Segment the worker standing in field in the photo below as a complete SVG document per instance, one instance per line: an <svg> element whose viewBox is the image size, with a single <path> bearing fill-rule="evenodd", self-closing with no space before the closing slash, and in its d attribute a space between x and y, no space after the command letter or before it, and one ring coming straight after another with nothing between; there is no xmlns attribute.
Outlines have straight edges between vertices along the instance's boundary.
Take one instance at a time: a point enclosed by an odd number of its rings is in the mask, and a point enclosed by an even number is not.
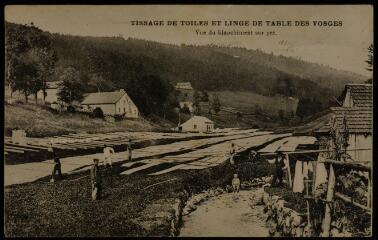
<svg viewBox="0 0 378 240"><path fill-rule="evenodd" d="M234 174L234 178L232 180L232 184L234 196L238 195L238 194L240 190L240 179L239 179L237 174Z"/></svg>
<svg viewBox="0 0 378 240"><path fill-rule="evenodd" d="M60 179L62 179L61 166L60 159L57 157L55 157L54 160L54 166L52 174L52 178L50 182L55 182L55 180ZM57 177L56 175L57 173Z"/></svg>
<svg viewBox="0 0 378 240"><path fill-rule="evenodd" d="M130 138L129 141L127 145L127 149L128 159L130 161L132 161L132 141Z"/></svg>
<svg viewBox="0 0 378 240"><path fill-rule="evenodd" d="M106 145L105 146L105 147L103 151L104 153L104 157L105 165L106 169L111 168L112 168L112 154L115 153L114 149Z"/></svg>
<svg viewBox="0 0 378 240"><path fill-rule="evenodd" d="M278 153L276 157L275 164L275 173L273 177L272 184L272 185L276 185L277 180L278 182L279 183L277 184L282 185L283 177L283 169L285 166L283 158L285 158L284 157L282 153Z"/></svg>
<svg viewBox="0 0 378 240"><path fill-rule="evenodd" d="M97 200L101 198L102 188L101 184L102 182L100 170L98 165L99 161L100 160L96 158L92 161L94 161L94 163L90 171L91 180L92 196L92 200Z"/></svg>

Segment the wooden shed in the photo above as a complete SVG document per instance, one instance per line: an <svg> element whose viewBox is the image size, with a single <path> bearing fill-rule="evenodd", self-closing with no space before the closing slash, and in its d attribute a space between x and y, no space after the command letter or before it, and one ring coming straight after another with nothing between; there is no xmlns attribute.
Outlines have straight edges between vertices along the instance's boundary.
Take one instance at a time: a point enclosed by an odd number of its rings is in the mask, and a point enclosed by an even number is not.
<svg viewBox="0 0 378 240"><path fill-rule="evenodd" d="M349 136L347 149L372 149L368 150L352 151L348 152L354 161L372 161L372 151L373 143L372 145L373 123L373 103L372 84L347 84L342 96L342 107L335 107L331 108L330 118L326 124L316 131L317 136L328 135L330 132L334 121L339 129L341 130L345 120L346 130Z"/></svg>

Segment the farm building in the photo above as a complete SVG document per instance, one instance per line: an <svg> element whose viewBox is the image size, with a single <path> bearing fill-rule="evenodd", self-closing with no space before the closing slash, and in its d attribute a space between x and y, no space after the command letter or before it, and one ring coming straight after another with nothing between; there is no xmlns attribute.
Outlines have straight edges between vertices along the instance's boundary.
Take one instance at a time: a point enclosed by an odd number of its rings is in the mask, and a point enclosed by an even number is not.
<svg viewBox="0 0 378 240"><path fill-rule="evenodd" d="M315 133L319 136L328 136L334 121L339 129L344 129L341 127L344 123L344 117L345 119L346 131L348 131L348 145L347 149L372 149L373 115L372 111L373 103L372 84L347 84L342 96L343 97L342 101L343 105L340 107L335 107L331 108L331 120L323 126L318 129ZM372 161L372 150L362 150L360 151L352 151L348 152L352 159L356 161Z"/></svg>
<svg viewBox="0 0 378 240"><path fill-rule="evenodd" d="M193 103L194 99L194 90L190 82L180 82L176 84L175 88L179 93L178 98L179 104L181 109L187 107L191 113L192 112L194 111Z"/></svg>
<svg viewBox="0 0 378 240"><path fill-rule="evenodd" d="M209 119L205 117L199 116L194 116L184 123L180 125L179 129L182 131L187 132L212 132L214 129L214 122Z"/></svg>
<svg viewBox="0 0 378 240"><path fill-rule="evenodd" d="M58 92L59 82L57 81L53 82L46 82L46 88L45 92L46 92L45 98L45 102L48 103L54 103L58 102ZM38 91L37 96L38 99L42 100L44 99L43 94L43 90L39 90L41 91Z"/></svg>
<svg viewBox="0 0 378 240"><path fill-rule="evenodd" d="M129 118L139 118L139 111L137 107L128 95L123 89L118 90L120 91L109 92L89 93L81 103L83 110L88 111L92 111L97 108L101 109L104 115L108 115L113 116L120 115Z"/></svg>

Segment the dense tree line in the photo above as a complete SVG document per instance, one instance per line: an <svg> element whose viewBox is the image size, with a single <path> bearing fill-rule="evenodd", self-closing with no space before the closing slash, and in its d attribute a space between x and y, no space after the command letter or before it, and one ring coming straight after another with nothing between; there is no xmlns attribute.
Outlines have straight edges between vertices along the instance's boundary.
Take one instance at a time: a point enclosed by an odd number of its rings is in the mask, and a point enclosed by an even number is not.
<svg viewBox="0 0 378 240"><path fill-rule="evenodd" d="M165 115L168 107L176 106L176 102L173 87L177 82L191 82L194 88L202 91L221 90L235 90L250 91L267 96L273 96L277 94L296 97L302 99L317 99L320 103L321 108L325 108L330 98L339 95L346 82L359 82L363 77L359 75L343 71L339 71L325 66L305 62L298 59L284 57L265 53L259 50L248 50L243 48L229 47L223 47L212 45L205 46L173 45L135 39L125 39L121 37L83 37L55 34L51 34L38 30L41 36L49 40L48 49L52 49L58 61L45 61L57 66L53 72L47 71L43 79L58 80L68 72L64 69L73 67L80 75L72 81L80 81L80 87L88 92L107 91L123 88L130 94L144 114L158 113ZM13 63L26 59L7 56L8 78L11 86L17 80L23 81L33 78L38 72L29 64L24 65ZM11 35L16 29L23 28L23 33L13 38L22 39L25 32L37 31L35 27L26 27L6 22L6 35ZM7 53L11 51L14 56L18 55L18 47L7 40ZM29 84L24 90L29 93L41 88L41 86ZM15 72L24 73L19 76ZM18 67L8 67L14 65Z"/></svg>
<svg viewBox="0 0 378 240"><path fill-rule="evenodd" d="M28 101L28 97L30 94L34 94L37 103L37 93L41 90L45 90L47 82L54 72L55 66L57 59L55 52L51 45L51 35L43 32L32 23L29 25L14 25L11 27L7 28L5 39L6 67L6 82L11 90L11 91L18 90L24 93L26 103Z"/></svg>

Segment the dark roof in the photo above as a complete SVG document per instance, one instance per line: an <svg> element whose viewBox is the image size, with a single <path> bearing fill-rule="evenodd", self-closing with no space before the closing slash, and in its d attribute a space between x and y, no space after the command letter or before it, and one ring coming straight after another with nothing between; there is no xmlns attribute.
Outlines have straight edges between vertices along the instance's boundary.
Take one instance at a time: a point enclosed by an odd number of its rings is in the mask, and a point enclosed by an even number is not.
<svg viewBox="0 0 378 240"><path fill-rule="evenodd" d="M326 124L316 131L318 133L327 133L330 131L332 124L332 119L333 115L336 119L337 126L342 126L344 117L345 114L348 131L351 133L371 134L373 129L372 123L373 125L372 116L373 118L372 108L368 107L354 107L350 108L344 107L333 107L331 109L332 113L329 118L329 120Z"/></svg>
<svg viewBox="0 0 378 240"><path fill-rule="evenodd" d="M372 86L372 84L348 84L345 86L345 90L349 89L350 91L351 96L353 100L353 106L358 107L372 107L373 103Z"/></svg>
<svg viewBox="0 0 378 240"><path fill-rule="evenodd" d="M114 92L105 92L95 93L91 93L87 96L85 98L82 102L81 104L113 104L119 101L120 98L126 93L122 91L116 91Z"/></svg>

